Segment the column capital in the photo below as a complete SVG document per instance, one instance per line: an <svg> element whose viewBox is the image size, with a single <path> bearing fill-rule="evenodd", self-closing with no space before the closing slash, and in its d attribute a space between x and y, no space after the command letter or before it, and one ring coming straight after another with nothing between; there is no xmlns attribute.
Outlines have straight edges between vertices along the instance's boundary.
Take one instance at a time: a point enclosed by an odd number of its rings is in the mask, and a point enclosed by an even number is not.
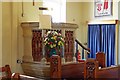
<svg viewBox="0 0 120 80"><path fill-rule="evenodd" d="M39 27L39 23L37 22L24 22L20 24L22 25L21 26L23 30L23 37L28 38L32 38L32 30L34 29L38 29Z"/></svg>

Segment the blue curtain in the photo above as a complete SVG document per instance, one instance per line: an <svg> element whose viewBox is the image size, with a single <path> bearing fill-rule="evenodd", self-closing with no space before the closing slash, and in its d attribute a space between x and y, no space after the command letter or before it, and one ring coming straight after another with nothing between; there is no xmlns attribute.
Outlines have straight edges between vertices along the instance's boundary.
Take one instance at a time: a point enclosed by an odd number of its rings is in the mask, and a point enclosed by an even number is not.
<svg viewBox="0 0 120 80"><path fill-rule="evenodd" d="M101 47L101 51L103 51L106 55L106 60L107 66L110 66L115 64L115 24L111 24L107 25L108 24L104 25L101 25L101 30L102 28L101 32L102 31L101 35L102 33L101 37L102 35L102 39L101 44L102 42Z"/></svg>
<svg viewBox="0 0 120 80"><path fill-rule="evenodd" d="M115 64L115 24L105 24L101 25L97 24L99 25L88 25L88 49L89 47L91 51L89 55L88 54L88 58L96 58L96 52L102 51L103 52L106 54L106 60L107 66L110 66Z"/></svg>
<svg viewBox="0 0 120 80"><path fill-rule="evenodd" d="M89 47L91 51L89 55L88 54L88 58L96 58L96 54L95 56L96 52L100 51L100 26L98 25L88 25L88 49Z"/></svg>

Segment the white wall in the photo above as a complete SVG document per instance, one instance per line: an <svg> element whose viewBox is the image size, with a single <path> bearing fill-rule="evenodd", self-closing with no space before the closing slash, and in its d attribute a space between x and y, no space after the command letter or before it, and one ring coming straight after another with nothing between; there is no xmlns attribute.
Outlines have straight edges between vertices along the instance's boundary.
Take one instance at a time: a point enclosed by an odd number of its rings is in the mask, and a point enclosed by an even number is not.
<svg viewBox="0 0 120 80"><path fill-rule="evenodd" d="M66 22L69 23L74 23L78 25L78 29L76 31L76 39L80 41L82 44L86 42L84 41L86 36L84 36L85 34L84 35L85 32L84 31L85 27L83 27L84 25L82 21L83 20L82 13L82 6L81 2L67 2L66 7ZM82 49L79 45L79 51L82 52Z"/></svg>
<svg viewBox="0 0 120 80"><path fill-rule="evenodd" d="M82 17L83 15L83 20L82 21L84 22L92 20L113 20L118 19L118 3L114 0L116 2L113 2L113 12L112 10L113 14L112 16L96 17L94 17L94 2L82 2L82 15L83 13Z"/></svg>
<svg viewBox="0 0 120 80"><path fill-rule="evenodd" d="M81 22L82 20L82 28L84 29L82 35L84 35L83 40L81 41L85 41L82 43L87 42L87 28L88 30L87 25L87 21L98 20L118 20L118 5L117 0L114 0L113 5L113 15L112 16L98 17L94 17L94 2L81 2L82 8L81 12L82 10L82 17L81 15L82 19Z"/></svg>
<svg viewBox="0 0 120 80"><path fill-rule="evenodd" d="M39 14L42 14L42 11L39 10L39 6L42 6L42 3L40 2L35 2L35 6L34 7L32 2L22 2L24 3L20 2L16 4L18 4L18 10L17 8L18 12L18 59L21 59L22 61L23 51L24 53L23 49L24 51L23 44L24 44L23 41L23 33L21 25L22 22L28 22L32 21L33 22L37 21L38 23L39 19ZM23 12L23 17L22 15ZM23 7L22 5L23 3Z"/></svg>
<svg viewBox="0 0 120 80"><path fill-rule="evenodd" d="M82 3L82 5L83 7L82 8L83 10L82 10L83 12L82 12L83 20L82 20L85 26L85 27L83 26L84 28L86 28L86 29L84 29L84 31L83 34L85 34L84 36L86 36L86 38L84 38L84 41L86 41L87 42L87 35L86 32L89 32L87 31L87 27L86 26L87 26L87 24L86 21L92 21L92 20L118 20L118 17L119 16L118 13L120 13L120 9L119 8L120 7L120 5L119 5L119 7L118 7L118 3L117 0L114 0L114 2L113 2L113 11L112 12L113 12L113 15L112 16L104 16L104 17L94 17L94 3L93 2L84 2L84 3ZM120 57L118 62L120 63ZM119 39L119 44L120 44L120 39ZM119 56L120 56L120 51L119 51ZM119 31L120 31L120 28ZM120 47L120 45L119 46ZM119 3L120 4L120 3ZM118 9L119 9L119 10ZM120 33L119 33L120 34Z"/></svg>
<svg viewBox="0 0 120 80"><path fill-rule="evenodd" d="M18 68L17 67L18 51L18 38L17 40L18 36L17 38L18 33L17 35L18 31L17 33L18 29L17 31L18 26L18 22L17 5L16 3L8 2L3 2L2 5L2 32L1 30L2 34L2 39L1 37L2 41L2 66L7 65L5 64L9 64L11 68L11 71L16 72L17 72Z"/></svg>
<svg viewBox="0 0 120 80"><path fill-rule="evenodd" d="M118 33L119 37L119 41L118 50L118 59L119 57L118 61L119 65L120 63L120 22L119 24L119 35ZM118 7L118 20L120 20L120 2L119 0Z"/></svg>
<svg viewBox="0 0 120 80"><path fill-rule="evenodd" d="M11 32L12 41L11 39L12 43L11 41L12 45L11 48L12 46L12 52L11 50L12 54L11 57L12 55L12 67L11 67L13 72L17 72L21 69L17 66L21 65L17 63L17 59L19 59L18 56L19 56L18 53L18 26L19 28L18 19L18 4L19 3L16 2L12 3L12 34Z"/></svg>
<svg viewBox="0 0 120 80"><path fill-rule="evenodd" d="M39 7L42 6L42 2L35 2L35 6L33 6L33 2L22 2L24 3L19 3L19 9L18 7L19 11L19 18L20 22L24 22L28 21L27 22L32 21L36 22L34 21L39 21L39 14L42 14L42 11L39 10ZM23 17L21 16L22 14L23 12ZM23 5L23 6L22 7L22 5ZM22 10L22 8L23 8L23 9Z"/></svg>
<svg viewBox="0 0 120 80"><path fill-rule="evenodd" d="M120 20L120 0L118 3L118 20Z"/></svg>
<svg viewBox="0 0 120 80"><path fill-rule="evenodd" d="M2 2L0 2L0 66L2 66Z"/></svg>
<svg viewBox="0 0 120 80"><path fill-rule="evenodd" d="M119 34L118 32L119 37L118 48L118 64L120 64L120 23L119 25Z"/></svg>
<svg viewBox="0 0 120 80"><path fill-rule="evenodd" d="M88 32L87 34L88 30L86 29L88 29L87 25L87 21L96 20L114 20L118 19L118 5L117 0L114 0L113 5L113 14L112 16L98 17L94 17L94 3L93 1L89 2L73 2L75 1L71 2L67 2L67 7L66 11L67 9L67 12L66 17L67 15L66 19L67 21L65 22L75 23L79 25L79 28L77 30L77 35L76 35L78 39L81 43L85 43L87 42L87 38Z"/></svg>
<svg viewBox="0 0 120 80"><path fill-rule="evenodd" d="M87 37L88 33L88 32L87 28L88 30L87 21L91 20L94 15L94 10L91 8L95 8L93 6L93 2L81 2L82 6L82 21L81 19L82 23L82 28L85 30L82 31L82 35L85 35L83 36L83 40L84 42L82 43L86 43L87 41L87 39L88 35Z"/></svg>
<svg viewBox="0 0 120 80"><path fill-rule="evenodd" d="M118 9L117 11L118 7L118 3L116 1L114 2L113 3L113 14L112 16L98 17L94 17L94 2L67 2L67 12L66 16L67 16L66 18L67 22L75 23L79 25L79 29L77 29L77 38L78 38L80 42L85 43L87 42L87 29L88 29L87 25L87 21L96 20L113 20L118 19Z"/></svg>
<svg viewBox="0 0 120 80"><path fill-rule="evenodd" d="M116 2L113 2L113 12L112 10L113 14L112 16L96 17L94 17L94 2L83 2L82 6L83 4L83 9L82 7L83 10L83 14L84 12L83 17L84 15L84 20L88 20L86 21L93 20L111 20L115 19L113 20L118 19L118 2L117 2L114 0Z"/></svg>
<svg viewBox="0 0 120 80"><path fill-rule="evenodd" d="M17 27L18 31L18 36L17 34L18 38L18 59L21 60L22 60L22 59L24 52L24 46L23 35L23 31L21 25L22 22L32 22L30 21L34 22L38 22L39 20L39 14L42 14L42 11L39 10L39 7L42 6L42 2L35 2L35 6L34 7L32 2L24 2L22 7L22 3L21 2L16 4L18 4L18 29ZM22 69L20 64L16 65L18 66L18 72L21 72L22 74ZM23 17L21 16L22 14L23 12ZM23 10L22 12L22 8L23 6Z"/></svg>
<svg viewBox="0 0 120 80"><path fill-rule="evenodd" d="M12 14L12 7L11 9L12 5L10 2L5 2L7 3L2 3L2 64L3 66L7 64L9 64L11 67L12 63L12 51L11 53L12 47L12 41L11 43L12 38L11 34L12 30L12 16L11 18Z"/></svg>
<svg viewBox="0 0 120 80"><path fill-rule="evenodd" d="M67 2L66 5L66 22L69 23L74 23L78 25L79 27L76 32L77 32L76 36L79 41L82 42L82 37L83 33L82 35L83 28L81 24L82 16L81 12L82 10L81 2Z"/></svg>

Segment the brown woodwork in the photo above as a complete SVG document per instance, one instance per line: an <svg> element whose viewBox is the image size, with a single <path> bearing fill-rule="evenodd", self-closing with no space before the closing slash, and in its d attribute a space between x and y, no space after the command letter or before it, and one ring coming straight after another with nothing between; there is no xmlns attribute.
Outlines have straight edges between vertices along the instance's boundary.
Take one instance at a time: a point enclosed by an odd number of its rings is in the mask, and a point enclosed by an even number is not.
<svg viewBox="0 0 120 80"><path fill-rule="evenodd" d="M99 67L104 68L102 67L106 67L105 62L105 53L101 52L97 52L96 55L96 59L99 63Z"/></svg>
<svg viewBox="0 0 120 80"><path fill-rule="evenodd" d="M78 63L73 63L65 64L61 65L61 58L57 55L53 55L50 59L50 76L51 74L50 78L60 78L58 79L63 78L63 79L76 78L83 79L84 77L84 62Z"/></svg>
<svg viewBox="0 0 120 80"><path fill-rule="evenodd" d="M33 30L32 44L32 52L33 60L36 61L41 61L42 55L42 46L43 48L42 43L42 30Z"/></svg>
<svg viewBox="0 0 120 80"><path fill-rule="evenodd" d="M64 55L66 63L67 62L73 61L74 47L74 42L73 31L65 31L65 43L64 47L65 45L65 50Z"/></svg>
<svg viewBox="0 0 120 80"><path fill-rule="evenodd" d="M0 74L1 72L0 79L1 80L39 80L39 79L34 77L21 74L17 73L11 73L11 70L9 65L5 65L5 66L0 68Z"/></svg>
<svg viewBox="0 0 120 80"><path fill-rule="evenodd" d="M35 1L33 0L33 6L35 6Z"/></svg>
<svg viewBox="0 0 120 80"><path fill-rule="evenodd" d="M60 56L56 55L52 55L54 56L51 56L50 61L50 77L53 78L59 78L60 80L61 76L61 60Z"/></svg>
<svg viewBox="0 0 120 80"><path fill-rule="evenodd" d="M60 56L58 59L58 55L55 59L55 56L52 56L53 59L51 61L52 65L53 63L54 65L55 66L51 65L51 76L52 79L54 74L54 78L70 79L77 79L82 80L80 79L84 80L83 79L84 76L84 79L89 80L98 80L96 79L101 80L107 80L109 79L118 80L120 79L119 75L120 77L119 71L120 73L120 66L108 67L99 69L98 65L99 65L97 60L95 59L88 59L84 62L76 63L69 63L61 65L61 63L58 67L58 64L62 61L58 61L60 60ZM52 73L53 72L55 71L55 73ZM59 74L59 78L58 76ZM61 78L60 76L61 74ZM60 70L62 71L59 71Z"/></svg>
<svg viewBox="0 0 120 80"><path fill-rule="evenodd" d="M0 68L0 73L3 75L1 76L0 77L1 80L11 79L20 80L20 78L19 73L12 74L11 71L10 66L9 65L5 65L5 66Z"/></svg>
<svg viewBox="0 0 120 80"><path fill-rule="evenodd" d="M98 68L98 62L94 59L87 59L84 66L84 78L88 80L92 80L96 78L96 76L95 78L96 72Z"/></svg>
<svg viewBox="0 0 120 80"><path fill-rule="evenodd" d="M90 49L85 47L85 46L81 44L83 43L80 43L76 38L75 40L77 43L78 44L84 49L88 51L89 53L90 51Z"/></svg>
<svg viewBox="0 0 120 80"><path fill-rule="evenodd" d="M120 66L113 66L115 67L111 67L101 68L101 69L97 71L96 76L97 79L107 80L107 79L120 80Z"/></svg>
<svg viewBox="0 0 120 80"><path fill-rule="evenodd" d="M84 78L88 80L109 80L107 79L119 80L120 79L119 75L120 77L119 71L120 73L120 66L116 66L103 68L99 69L98 66L98 61L97 61L94 59L88 59L85 63L85 65L84 70L85 68L84 74Z"/></svg>
<svg viewBox="0 0 120 80"><path fill-rule="evenodd" d="M62 65L62 78L67 79L69 78L72 79L70 78L77 79L75 78L84 79L84 62L80 62L82 63L71 63Z"/></svg>

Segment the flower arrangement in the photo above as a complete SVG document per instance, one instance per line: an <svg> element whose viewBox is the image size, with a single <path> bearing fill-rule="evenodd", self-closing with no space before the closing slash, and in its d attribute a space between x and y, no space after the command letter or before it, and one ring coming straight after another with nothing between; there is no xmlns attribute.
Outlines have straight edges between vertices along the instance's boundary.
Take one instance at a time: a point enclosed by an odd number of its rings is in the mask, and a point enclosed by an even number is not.
<svg viewBox="0 0 120 80"><path fill-rule="evenodd" d="M48 31L45 35L44 39L44 43L47 48L50 49L54 49L55 48L60 49L64 44L64 40L61 34L56 31Z"/></svg>

